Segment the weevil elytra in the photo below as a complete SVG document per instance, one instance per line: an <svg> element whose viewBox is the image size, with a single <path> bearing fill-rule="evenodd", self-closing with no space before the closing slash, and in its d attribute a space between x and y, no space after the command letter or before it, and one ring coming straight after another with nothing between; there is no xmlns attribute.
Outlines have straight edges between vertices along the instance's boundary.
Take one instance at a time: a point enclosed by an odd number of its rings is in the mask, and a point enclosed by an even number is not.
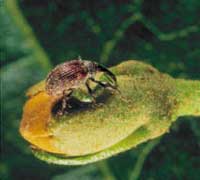
<svg viewBox="0 0 200 180"><path fill-rule="evenodd" d="M78 59L80 60L74 60L68 61L56 66L48 75L46 79L46 83L45 88L48 94L54 96L58 96L62 97L62 109L59 114L63 114L65 107L66 109L67 102L73 91L74 90L78 88L83 84L85 84L89 94L93 99L94 103L95 102L95 98L93 94L93 92L90 86L89 85L89 81L93 81L93 82L98 84L104 88L113 89L113 90L117 90L117 81L115 75L109 70L105 67L97 63L92 61L84 60ZM95 79L95 74L98 72L103 72L109 77L110 81L111 82L106 82L100 81Z"/></svg>

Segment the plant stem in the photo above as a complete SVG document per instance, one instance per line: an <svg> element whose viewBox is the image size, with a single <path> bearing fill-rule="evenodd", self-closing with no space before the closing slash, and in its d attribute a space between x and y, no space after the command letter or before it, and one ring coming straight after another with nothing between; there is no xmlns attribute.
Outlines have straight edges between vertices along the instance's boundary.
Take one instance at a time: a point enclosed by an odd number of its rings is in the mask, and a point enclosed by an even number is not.
<svg viewBox="0 0 200 180"><path fill-rule="evenodd" d="M178 116L190 116L188 115L200 116L200 81L185 80L177 79L175 83L178 91L178 97L179 105L177 113Z"/></svg>
<svg viewBox="0 0 200 180"><path fill-rule="evenodd" d="M97 166L98 166L104 178L102 179L109 180L115 180L114 174L113 176L111 169L110 171L110 169L108 164L106 160L102 160L104 161L99 162Z"/></svg>
<svg viewBox="0 0 200 180"><path fill-rule="evenodd" d="M160 142L160 138L159 138L155 140L153 140L151 141L146 144L141 153L140 153L138 158L136 162L133 170L130 175L130 178L128 179L133 180L137 180L139 177L144 164L146 158L155 146Z"/></svg>

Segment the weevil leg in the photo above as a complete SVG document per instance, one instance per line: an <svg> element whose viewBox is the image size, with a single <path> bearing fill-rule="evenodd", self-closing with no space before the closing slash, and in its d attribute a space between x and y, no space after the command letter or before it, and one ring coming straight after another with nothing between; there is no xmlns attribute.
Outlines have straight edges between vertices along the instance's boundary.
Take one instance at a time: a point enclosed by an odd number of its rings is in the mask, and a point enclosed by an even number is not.
<svg viewBox="0 0 200 180"><path fill-rule="evenodd" d="M96 99L90 86L89 87L89 82L87 80L86 85L89 95L92 97L92 102L95 103L96 103Z"/></svg>
<svg viewBox="0 0 200 180"><path fill-rule="evenodd" d="M88 92L92 98L92 107L96 108L97 107L101 107L105 104L101 103L98 103L97 105L96 98L94 95L92 90L89 85L88 80L86 83L86 86L88 90Z"/></svg>
<svg viewBox="0 0 200 180"><path fill-rule="evenodd" d="M66 111L66 107L69 106L68 103L68 101L73 91L71 90L66 91L68 92L64 91L63 94L62 105L60 110L59 110L57 114L60 116L62 116Z"/></svg>

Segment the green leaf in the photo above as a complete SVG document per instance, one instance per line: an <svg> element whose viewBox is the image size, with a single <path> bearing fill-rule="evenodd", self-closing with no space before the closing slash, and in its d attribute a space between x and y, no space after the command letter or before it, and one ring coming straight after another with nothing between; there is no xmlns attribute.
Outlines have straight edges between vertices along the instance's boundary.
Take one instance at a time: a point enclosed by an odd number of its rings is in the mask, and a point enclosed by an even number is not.
<svg viewBox="0 0 200 180"><path fill-rule="evenodd" d="M21 119L22 108L25 98L24 94L28 87L33 84L37 82L45 76L50 69L51 65L46 54L38 44L35 38L31 29L24 18L22 16L15 1L11 0L3 2L1 7L0 16L0 48L2 52L1 64L5 65L1 69L1 84L3 88L1 93L3 128L4 131L3 134L5 142L12 144L20 149L24 150L23 142L18 132L19 122L20 117Z"/></svg>

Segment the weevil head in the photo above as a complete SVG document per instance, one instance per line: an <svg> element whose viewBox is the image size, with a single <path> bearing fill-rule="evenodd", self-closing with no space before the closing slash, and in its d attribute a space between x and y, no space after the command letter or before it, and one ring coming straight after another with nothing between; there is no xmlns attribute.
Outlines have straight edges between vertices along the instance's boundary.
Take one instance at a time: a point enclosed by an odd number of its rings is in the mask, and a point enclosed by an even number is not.
<svg viewBox="0 0 200 180"><path fill-rule="evenodd" d="M99 64L95 62L89 61L84 61L84 63L88 70L88 73L90 77L94 77L94 76L97 72L101 72L105 73L105 74L110 80L110 81L113 85L113 87L117 87L117 80L114 74L108 69L102 65Z"/></svg>
<svg viewBox="0 0 200 180"><path fill-rule="evenodd" d="M88 75L91 77L95 77L94 76L98 71L98 64L96 62L88 61L84 61L84 64L88 71Z"/></svg>

